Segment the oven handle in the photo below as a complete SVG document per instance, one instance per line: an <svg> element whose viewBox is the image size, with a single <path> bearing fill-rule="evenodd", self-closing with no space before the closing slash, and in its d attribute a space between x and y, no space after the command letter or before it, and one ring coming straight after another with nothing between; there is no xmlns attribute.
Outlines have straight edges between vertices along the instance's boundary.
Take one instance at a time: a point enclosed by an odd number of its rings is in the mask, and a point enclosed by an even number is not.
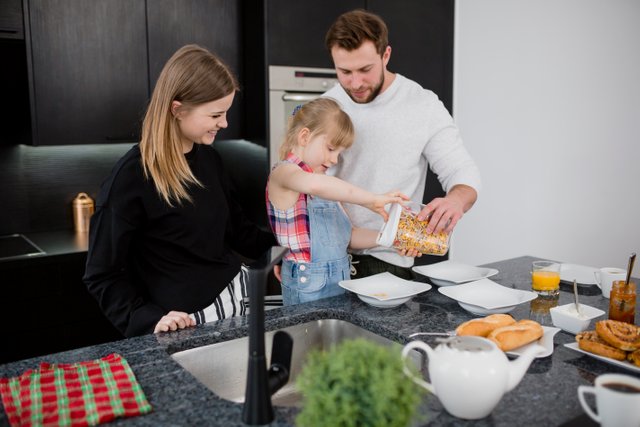
<svg viewBox="0 0 640 427"><path fill-rule="evenodd" d="M284 101L294 101L307 102L311 101L320 97L320 94L287 94L285 93L282 97L283 102Z"/></svg>

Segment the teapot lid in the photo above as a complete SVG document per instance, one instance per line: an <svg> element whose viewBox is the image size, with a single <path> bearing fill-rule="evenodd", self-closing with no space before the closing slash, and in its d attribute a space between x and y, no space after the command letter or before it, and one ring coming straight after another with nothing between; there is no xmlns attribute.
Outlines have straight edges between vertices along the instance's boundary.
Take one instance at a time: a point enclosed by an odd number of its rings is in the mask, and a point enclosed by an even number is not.
<svg viewBox="0 0 640 427"><path fill-rule="evenodd" d="M445 347L459 351L474 352L485 352L495 350L496 347L494 343L486 338L474 336L456 336L440 340Z"/></svg>

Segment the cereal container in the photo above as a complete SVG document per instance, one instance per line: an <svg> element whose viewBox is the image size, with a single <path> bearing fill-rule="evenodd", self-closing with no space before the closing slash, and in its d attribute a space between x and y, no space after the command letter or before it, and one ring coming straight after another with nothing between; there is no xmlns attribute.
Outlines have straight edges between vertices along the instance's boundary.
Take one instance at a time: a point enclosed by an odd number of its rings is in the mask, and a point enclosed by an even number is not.
<svg viewBox="0 0 640 427"><path fill-rule="evenodd" d="M419 221L417 216L423 206L416 203L410 203L404 206L397 203L393 204L389 212L389 220L385 223L381 229L376 242L381 246L392 247L399 250L411 249L415 249L424 254L441 256L447 253L449 246L450 233L441 232L429 234L424 233L429 220Z"/></svg>

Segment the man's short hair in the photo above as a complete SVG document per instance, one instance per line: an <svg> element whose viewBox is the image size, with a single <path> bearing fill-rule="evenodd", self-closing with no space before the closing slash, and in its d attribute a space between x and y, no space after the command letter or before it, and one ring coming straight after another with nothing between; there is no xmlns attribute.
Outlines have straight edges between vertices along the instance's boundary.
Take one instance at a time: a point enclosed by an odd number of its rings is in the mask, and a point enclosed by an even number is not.
<svg viewBox="0 0 640 427"><path fill-rule="evenodd" d="M368 40L373 42L377 52L382 56L388 45L388 30L386 25L382 19L377 15L361 9L357 9L340 15L328 31L325 38L325 44L329 52L335 46L350 51L357 49L366 41Z"/></svg>

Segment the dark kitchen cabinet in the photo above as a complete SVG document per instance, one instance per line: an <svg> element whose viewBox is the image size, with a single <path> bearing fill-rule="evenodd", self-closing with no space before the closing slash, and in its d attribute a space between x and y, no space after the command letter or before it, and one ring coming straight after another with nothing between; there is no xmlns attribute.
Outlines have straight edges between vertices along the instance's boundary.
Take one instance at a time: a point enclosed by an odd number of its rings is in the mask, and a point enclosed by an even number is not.
<svg viewBox="0 0 640 427"><path fill-rule="evenodd" d="M147 0L149 79L152 90L163 66L173 53L182 46L193 43L203 46L218 55L233 71L238 76L242 75L241 62L241 18L239 2L226 0ZM228 128L221 132L221 137L227 139L240 137L242 125L241 119L242 91L237 96L228 115Z"/></svg>
<svg viewBox="0 0 640 427"><path fill-rule="evenodd" d="M184 44L197 43L217 53L236 73L241 74L240 21L239 1L217 0L200 1L196 0L25 0L28 19L26 42L29 65L32 139L33 145L51 145L126 142L139 141L140 128L151 91L163 65L173 52ZM224 131L223 138L235 138L241 136L241 101L236 101L229 118L229 128Z"/></svg>
<svg viewBox="0 0 640 427"><path fill-rule="evenodd" d="M22 0L0 0L0 38L15 39L24 39Z"/></svg>
<svg viewBox="0 0 640 427"><path fill-rule="evenodd" d="M148 83L144 2L125 0L29 0L29 12L31 73L32 129L34 145L98 143L113 141L136 141L148 93Z"/></svg>
<svg viewBox="0 0 640 427"><path fill-rule="evenodd" d="M82 280L87 253L78 253L37 259L4 262L0 264L3 298L0 299L0 308L7 319L15 320L3 333L3 344L0 348L0 364L36 356L117 340L124 338L104 316L96 301L88 292Z"/></svg>
<svg viewBox="0 0 640 427"><path fill-rule="evenodd" d="M391 71L399 73L419 83L424 87L433 91L438 95L450 112L452 111L453 63L454 13L454 2L450 0L400 0L391 2L384 0L367 0L367 7L370 11L379 15L385 20L389 30L389 42L392 49L391 59L388 67Z"/></svg>
<svg viewBox="0 0 640 427"><path fill-rule="evenodd" d="M333 66L329 53L325 49L324 40L327 31L338 15L351 10L365 7L365 0L336 0L314 1L284 0L266 0L266 44L268 65L275 65L332 68Z"/></svg>

